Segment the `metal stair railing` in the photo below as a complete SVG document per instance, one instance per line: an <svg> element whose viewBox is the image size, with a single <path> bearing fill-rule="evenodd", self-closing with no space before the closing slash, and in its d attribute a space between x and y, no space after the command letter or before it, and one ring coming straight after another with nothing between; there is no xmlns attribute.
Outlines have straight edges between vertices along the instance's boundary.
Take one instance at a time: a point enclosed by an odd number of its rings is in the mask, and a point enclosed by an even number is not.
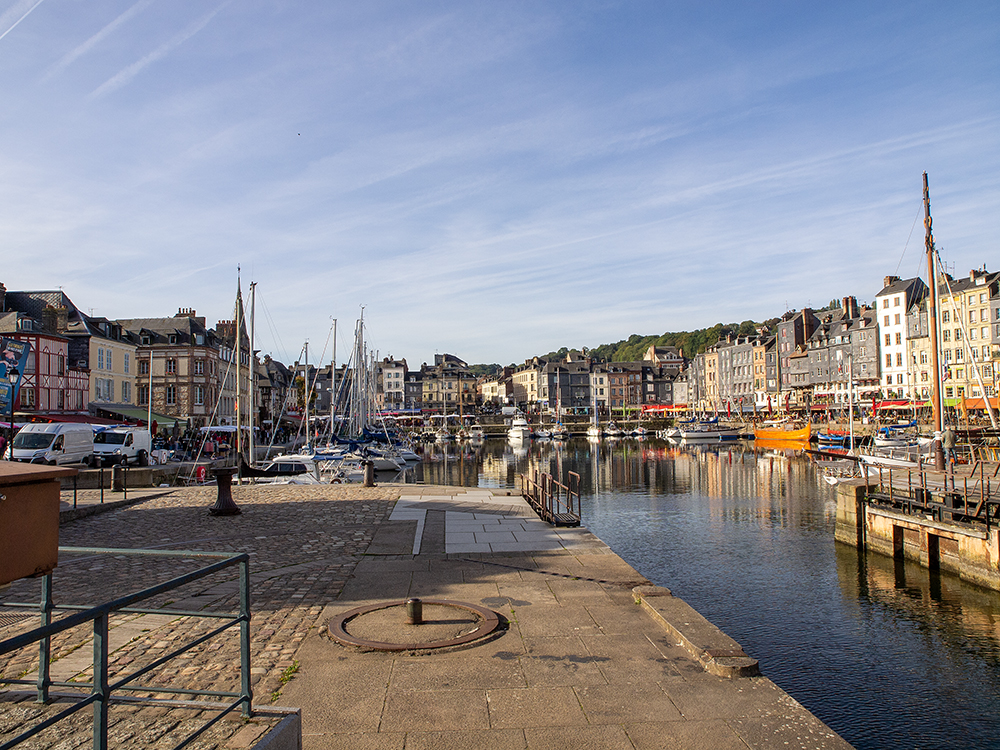
<svg viewBox="0 0 1000 750"><path fill-rule="evenodd" d="M248 554L214 553L194 551L59 547L60 553L76 553L212 559L216 562L157 585L96 606L76 605L57 606L53 604L51 572L43 576L40 603L2 602L5 607L38 609L41 614L41 627L0 642L0 656L39 643L38 680L0 679L0 683L36 686L38 703L48 703L52 687L90 689L89 695L79 694L78 701L2 744L0 750L9 750L89 705L93 705L93 750L108 750L108 709L116 691L127 691L234 699L230 702L198 701L198 709L218 709L218 713L192 734L175 746L174 750L184 747L239 706L245 719L251 716L252 693L250 667L250 579ZM109 675L109 620L112 613L163 614L185 617L215 618L225 620L222 624L141 668L112 682ZM240 627L240 691L231 692L130 684L173 659L235 626ZM235 566L239 567L240 612L236 613L209 612L137 607L132 605ZM93 683L54 681L50 679L51 637L88 622L93 622ZM177 701L129 696L115 699L166 705L177 704ZM53 623L52 613L60 610L73 612ZM77 695L59 694L59 698L73 698Z"/></svg>

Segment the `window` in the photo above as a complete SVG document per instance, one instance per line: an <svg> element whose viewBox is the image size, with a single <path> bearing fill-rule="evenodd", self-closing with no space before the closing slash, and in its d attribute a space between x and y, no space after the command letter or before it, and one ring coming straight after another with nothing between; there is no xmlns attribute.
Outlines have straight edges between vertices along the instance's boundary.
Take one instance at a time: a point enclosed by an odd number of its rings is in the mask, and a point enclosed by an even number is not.
<svg viewBox="0 0 1000 750"><path fill-rule="evenodd" d="M956 348L955 351L955 360L960 362L963 358L963 349L961 348Z"/></svg>
<svg viewBox="0 0 1000 750"><path fill-rule="evenodd" d="M176 405L176 390L174 385L168 385L165 390L166 394L165 400L167 405Z"/></svg>
<svg viewBox="0 0 1000 750"><path fill-rule="evenodd" d="M140 360L138 363L138 371L139 375L149 375L149 370L150 360Z"/></svg>
<svg viewBox="0 0 1000 750"><path fill-rule="evenodd" d="M989 313L988 309L984 308L980 310L980 322L985 322L989 320Z"/></svg>
<svg viewBox="0 0 1000 750"><path fill-rule="evenodd" d="M194 375L204 375L204 361L199 359L194 361Z"/></svg>
<svg viewBox="0 0 1000 750"><path fill-rule="evenodd" d="M195 405L203 405L205 402L204 398L205 392L204 386L199 385L195 387Z"/></svg>
<svg viewBox="0 0 1000 750"><path fill-rule="evenodd" d="M927 364L928 362L928 354L925 350L920 353L920 364Z"/></svg>
<svg viewBox="0 0 1000 750"><path fill-rule="evenodd" d="M171 358L166 360L166 370L167 374L176 374L176 359Z"/></svg>
<svg viewBox="0 0 1000 750"><path fill-rule="evenodd" d="M942 317L941 318L943 323L947 323L950 322L950 314L948 310L944 310L942 313Z"/></svg>
<svg viewBox="0 0 1000 750"><path fill-rule="evenodd" d="M901 385L903 382L903 376L901 373L896 375L896 381L897 385Z"/></svg>
<svg viewBox="0 0 1000 750"><path fill-rule="evenodd" d="M59 389L57 392L57 409L64 409L65 400L64 391Z"/></svg>
<svg viewBox="0 0 1000 750"><path fill-rule="evenodd" d="M897 367L901 367L903 366L902 357L902 353L897 353L896 356L896 365Z"/></svg>
<svg viewBox="0 0 1000 750"><path fill-rule="evenodd" d="M897 313L894 317L894 321L895 325L899 325L901 321L901 316Z"/></svg>
<svg viewBox="0 0 1000 750"><path fill-rule="evenodd" d="M893 302L894 306L899 306L900 304L900 299L898 296L893 298Z"/></svg>
<svg viewBox="0 0 1000 750"><path fill-rule="evenodd" d="M57 356L57 375L61 376L65 374L65 357L61 354ZM59 397L60 403L59 408L63 408L62 405L62 396L61 393Z"/></svg>
<svg viewBox="0 0 1000 750"><path fill-rule="evenodd" d="M927 382L929 378L929 376L927 372L922 370L921 375L921 382Z"/></svg>
<svg viewBox="0 0 1000 750"><path fill-rule="evenodd" d="M886 362L886 366L887 368L892 366L892 358L891 354L886 354L885 356Z"/></svg>
<svg viewBox="0 0 1000 750"><path fill-rule="evenodd" d="M958 341L962 340L962 329L957 327L954 331L954 341Z"/></svg>
<svg viewBox="0 0 1000 750"><path fill-rule="evenodd" d="M890 386L891 386L893 382L892 376L891 374L886 376L887 379L886 384Z"/></svg>
<svg viewBox="0 0 1000 750"><path fill-rule="evenodd" d="M883 308L888 308L889 304L889 302L888 298L884 298L886 299L883 299Z"/></svg>
<svg viewBox="0 0 1000 750"><path fill-rule="evenodd" d="M884 319L884 324L887 328L890 324L890 316L885 314Z"/></svg>
<svg viewBox="0 0 1000 750"><path fill-rule="evenodd" d="M976 311L974 310L970 310L969 313L969 322L972 323L976 322Z"/></svg>
<svg viewBox="0 0 1000 750"><path fill-rule="evenodd" d="M127 381L123 381L122 386L122 401L125 403L131 403L131 383Z"/></svg>
<svg viewBox="0 0 1000 750"><path fill-rule="evenodd" d="M897 332L895 335L895 341L896 345L901 345L902 343L902 336L901 332Z"/></svg>
<svg viewBox="0 0 1000 750"><path fill-rule="evenodd" d="M129 374L130 370L130 354L126 352L123 356L124 356L123 365L123 370L125 374Z"/></svg>
<svg viewBox="0 0 1000 750"><path fill-rule="evenodd" d="M950 330L946 329L942 331L942 341L949 342L951 333Z"/></svg>
<svg viewBox="0 0 1000 750"><path fill-rule="evenodd" d="M139 385L137 388L137 405L149 405L149 389L148 385Z"/></svg>
<svg viewBox="0 0 1000 750"><path fill-rule="evenodd" d="M97 359L97 369L102 370L104 369L104 349L99 347L97 351L98 356Z"/></svg>
<svg viewBox="0 0 1000 750"><path fill-rule="evenodd" d="M890 347L891 343L891 334L886 332L885 337L885 345Z"/></svg>

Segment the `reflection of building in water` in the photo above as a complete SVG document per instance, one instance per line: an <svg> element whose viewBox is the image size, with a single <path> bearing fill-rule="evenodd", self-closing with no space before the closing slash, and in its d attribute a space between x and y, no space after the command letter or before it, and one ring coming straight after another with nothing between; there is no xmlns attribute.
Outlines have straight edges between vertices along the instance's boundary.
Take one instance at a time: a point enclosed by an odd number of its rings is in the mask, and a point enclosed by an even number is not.
<svg viewBox="0 0 1000 750"><path fill-rule="evenodd" d="M971 641L963 645L952 643L953 648L980 650L990 654L1000 649L1000 594L967 582L953 574L930 570L913 561L893 558L873 553L859 555L857 548L844 544L836 544L837 577L845 598L850 601L861 598L903 620L932 628L948 641L960 637Z"/></svg>

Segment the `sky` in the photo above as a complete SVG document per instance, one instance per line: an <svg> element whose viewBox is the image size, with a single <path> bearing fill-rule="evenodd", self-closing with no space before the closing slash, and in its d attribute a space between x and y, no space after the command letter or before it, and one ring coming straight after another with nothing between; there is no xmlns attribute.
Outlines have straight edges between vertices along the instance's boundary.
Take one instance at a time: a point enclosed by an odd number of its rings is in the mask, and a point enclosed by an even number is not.
<svg viewBox="0 0 1000 750"><path fill-rule="evenodd" d="M984 266L1000 271L1000 2L720 2L657 0L342 2L335 0L0 0L0 281L10 290L63 289L82 311L110 318L160 317L192 307L210 323L232 318L238 274L245 294L255 281L255 348L291 363L309 341L310 361L331 359L332 320L337 320L337 360L345 360L363 308L368 347L416 367L445 351L472 363L515 363L563 347L589 347L626 338L772 317L850 295L870 303L887 275L924 275L921 173L928 171L935 238L945 264L959 276Z"/></svg>

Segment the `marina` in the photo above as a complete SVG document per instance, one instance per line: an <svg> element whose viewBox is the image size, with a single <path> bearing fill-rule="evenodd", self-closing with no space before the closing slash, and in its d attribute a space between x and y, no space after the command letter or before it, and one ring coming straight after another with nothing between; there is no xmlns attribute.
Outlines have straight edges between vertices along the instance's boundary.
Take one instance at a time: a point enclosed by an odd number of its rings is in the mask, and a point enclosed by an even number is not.
<svg viewBox="0 0 1000 750"><path fill-rule="evenodd" d="M860 552L856 547L834 541L837 490L822 481L820 470L800 451L742 443L683 447L657 441L622 441L598 444L575 438L564 445L539 441L518 447L493 439L476 448L429 449L410 478L437 484L515 488L519 475L532 471L580 474L581 522L635 568L658 584L668 587L744 646L746 652L761 662L763 672L857 748L950 747L960 735L963 748L993 748L999 735L992 719L1000 702L1000 595L945 571L927 569L916 561Z"/></svg>

